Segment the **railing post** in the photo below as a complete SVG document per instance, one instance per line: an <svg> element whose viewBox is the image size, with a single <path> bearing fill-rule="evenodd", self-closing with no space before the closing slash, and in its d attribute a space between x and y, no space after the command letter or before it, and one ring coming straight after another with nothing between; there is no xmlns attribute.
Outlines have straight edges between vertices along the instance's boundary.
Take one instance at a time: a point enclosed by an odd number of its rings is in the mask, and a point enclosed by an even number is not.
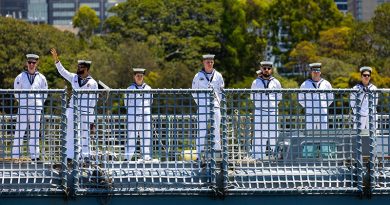
<svg viewBox="0 0 390 205"><path fill-rule="evenodd" d="M66 145L67 145L66 137L67 133L67 129L66 106L66 90L65 88L61 94L61 142L61 178L62 180L61 185L61 189L65 191L66 194L68 191L68 187L67 182L68 184L67 172L68 168L67 167L67 157L66 153L67 149Z"/></svg>
<svg viewBox="0 0 390 205"><path fill-rule="evenodd" d="M361 121L360 120L361 116L360 114L361 106L356 106L356 116L355 120L357 132L356 145L356 150L357 176L357 187L360 194L363 194L363 178L364 180L363 174L364 176L363 170L363 166L362 147L362 130L360 129L361 125ZM356 100L356 105L360 105L362 101L361 100L359 96L363 94L359 91L357 94L358 97L354 100Z"/></svg>
<svg viewBox="0 0 390 205"><path fill-rule="evenodd" d="M210 112L211 127L210 128L210 140L211 146L209 150L211 151L210 161L211 184L214 185L216 184L216 168L215 151L214 147L215 145L214 138L215 140L214 130L216 129L215 126L215 118L214 120L215 114L215 110L214 112L215 107L214 102L215 98L214 94L214 90L212 90L207 93L208 94L209 102L212 102L207 106L209 106ZM209 156L208 158L207 156L207 162L208 160Z"/></svg>
<svg viewBox="0 0 390 205"><path fill-rule="evenodd" d="M219 188L222 192L223 196L226 193L228 184L228 150L227 131L227 117L226 98L226 94L225 90L222 90L221 109L221 115L222 135L222 140L221 138L222 144L222 163L221 167L222 177L220 180L224 180L220 184L224 187L219 187Z"/></svg>
<svg viewBox="0 0 390 205"><path fill-rule="evenodd" d="M370 179L370 185L369 189L366 189L369 191L368 196L371 197L372 192L375 187L376 183L375 176L374 177L376 169L375 171L376 149L376 144L377 146L375 132L376 129L375 124L376 126L375 120L376 120L374 116L376 113L374 113L374 105L375 107L373 100L374 100L374 96L372 91L368 91L368 98L369 118L369 129L370 149L370 154L368 170L369 175Z"/></svg>
<svg viewBox="0 0 390 205"><path fill-rule="evenodd" d="M79 134L79 130L78 123L79 125L78 118L78 101L79 101L78 97L78 93L76 90L72 89L72 93L73 105L72 109L73 111L73 122L72 122L74 126L74 149L73 168L72 172L73 178L73 184L72 195L76 195L76 190L80 189L79 188L79 157L80 155L78 147L79 145L79 137L78 132Z"/></svg>

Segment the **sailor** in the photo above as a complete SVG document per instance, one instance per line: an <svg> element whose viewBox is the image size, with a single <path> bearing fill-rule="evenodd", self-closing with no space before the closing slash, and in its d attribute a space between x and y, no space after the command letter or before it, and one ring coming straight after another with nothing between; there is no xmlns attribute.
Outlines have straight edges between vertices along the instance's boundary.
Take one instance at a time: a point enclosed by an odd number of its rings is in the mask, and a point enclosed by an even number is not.
<svg viewBox="0 0 390 205"><path fill-rule="evenodd" d="M354 127L357 128L356 115L360 113L360 124L359 129L369 129L369 91L375 90L378 88L369 81L371 80L372 68L370 67L365 66L360 68L361 80L361 82L354 86L353 89L357 89L360 91L355 93L351 93L350 98L350 103L355 119L354 118L355 123ZM373 110L373 114L375 117L376 111L376 106L378 103L378 98L376 95L372 95L375 97L374 101ZM357 107L361 107L359 113L357 113ZM358 98L360 102L359 106L356 103Z"/></svg>
<svg viewBox="0 0 390 205"><path fill-rule="evenodd" d="M40 121L44 103L47 97L47 94L41 93L31 93L27 94L23 93L15 93L15 97L19 104L19 106L16 124L16 129L14 138L13 143L12 153L13 157L20 158L21 147L23 146L23 138L28 125L30 126L29 143L29 152L30 156L33 161L39 160L39 139ZM26 64L27 70L22 72L15 78L14 85L14 89L27 89L31 90L48 89L47 81L44 75L38 72L37 68L38 64L39 56L35 54L27 54L26 56L27 60Z"/></svg>
<svg viewBox="0 0 390 205"><path fill-rule="evenodd" d="M136 149L138 133L140 137L140 145L141 151L143 155L143 160L151 160L151 154L150 150L151 144L151 105L153 101L152 99L153 97L151 93L143 92L130 92L125 96L124 104L127 109L127 140L125 148L125 160L131 160L133 156ZM133 76L134 82L126 89L133 90L151 90L151 87L144 82L145 70L147 69L141 68L133 68Z"/></svg>
<svg viewBox="0 0 390 205"><path fill-rule="evenodd" d="M192 89L212 89L214 97L213 105L214 117L214 144L213 148L217 151L221 151L220 125L221 121L220 104L222 96L222 90L224 87L224 81L222 75L218 71L214 69L214 54L207 54L202 56L203 67L194 77L192 84ZM206 94L198 93L192 93L193 97L198 106L198 136L196 140L196 147L199 158L201 154L205 147L205 141L207 137L207 124L210 120L210 115L211 111L209 106L210 102L209 98Z"/></svg>
<svg viewBox="0 0 390 205"><path fill-rule="evenodd" d="M78 118L78 123L77 131L79 139L78 150L79 154L81 150L81 158L87 161L91 160L90 159L90 146L89 142L90 128L92 123L93 125L95 119L94 112L97 101L97 93L82 93L77 96L77 111L78 112L74 113L74 98L73 94L70 100L69 106L66 111L67 121L67 132L66 139L67 143L66 146L67 150L66 152L68 160L69 161L74 158L74 152L75 154L74 145L74 131L75 133L74 124L74 114L77 114ZM73 90L97 90L98 86L97 82L91 77L90 73L91 61L83 60L78 60L78 64L77 73L71 73L65 69L59 60L56 50L52 47L51 52L57 69L61 76L71 83Z"/></svg>
<svg viewBox="0 0 390 205"><path fill-rule="evenodd" d="M255 159L264 159L265 155L270 157L276 143L277 136L278 112L278 104L282 99L282 93L275 93L256 91L250 96L253 102L255 107L255 113L254 121L255 125L254 132L254 141L253 145L254 155ZM273 63L268 61L261 61L260 64L260 70L262 75L254 80L252 84L251 89L281 89L282 87L280 83L277 79L272 76L273 70Z"/></svg>
<svg viewBox="0 0 390 205"><path fill-rule="evenodd" d="M306 111L306 130L319 129L324 130L328 128L328 108L333 101L333 93L329 92L320 92L315 91L311 92L299 93L298 98L299 102ZM309 65L311 74L311 78L303 82L300 88L303 89L312 89L319 90L332 89L331 84L326 80L321 77L321 63L313 63Z"/></svg>

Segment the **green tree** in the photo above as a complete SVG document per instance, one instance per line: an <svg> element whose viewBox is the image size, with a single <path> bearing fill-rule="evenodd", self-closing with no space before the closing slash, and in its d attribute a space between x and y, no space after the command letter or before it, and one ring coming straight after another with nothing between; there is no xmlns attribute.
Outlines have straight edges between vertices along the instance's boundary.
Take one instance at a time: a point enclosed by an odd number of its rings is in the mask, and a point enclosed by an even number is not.
<svg viewBox="0 0 390 205"><path fill-rule="evenodd" d="M376 56L379 57L388 58L390 55L390 42L389 38L390 34L390 3L383 3L375 10L375 14L372 20L374 34L375 44Z"/></svg>
<svg viewBox="0 0 390 205"><path fill-rule="evenodd" d="M322 63L321 74L325 78L331 83L333 87L338 88L345 88L345 82L350 76L350 74L358 69L356 65L345 63L344 61L332 58L322 57L317 60Z"/></svg>
<svg viewBox="0 0 390 205"><path fill-rule="evenodd" d="M93 35L94 30L98 28L100 23L100 21L97 15L96 14L95 10L85 5L83 5L78 10L73 18L73 25L74 27L79 29L79 35L82 39L87 40Z"/></svg>
<svg viewBox="0 0 390 205"><path fill-rule="evenodd" d="M80 46L79 41L73 33L60 31L49 25L32 25L25 22L9 18L0 17L0 88L12 88L14 79L19 73L25 69L25 55L28 53L37 53L40 57L39 71L45 75L47 79L50 88L63 88L65 84L57 72L52 59L49 53L50 48L56 47L59 52L62 56L61 60L65 65L69 65L69 62L75 61L75 55L84 48Z"/></svg>
<svg viewBox="0 0 390 205"><path fill-rule="evenodd" d="M217 65L219 65L221 45L219 40L221 36L220 27L220 17L222 13L221 1L195 0L184 1L180 0L136 0L125 2L113 8L112 12L116 14L105 22L105 27L109 35L116 33L121 35L124 41L130 39L140 42L145 42L152 52L155 58L157 59L161 69L154 72L160 72L161 76L167 73L174 67L183 68L182 72L187 73L187 69L191 70L192 76L201 68L201 55L205 53L213 53L217 55ZM189 83L193 80L190 78ZM179 61L181 63L174 63ZM187 87L188 85L181 85ZM168 77L174 77L173 75ZM176 85L180 84L172 83Z"/></svg>
<svg viewBox="0 0 390 205"><path fill-rule="evenodd" d="M348 53L347 51L349 47L350 35L351 28L347 27L337 27L322 31L320 33L320 37L318 41L319 47L320 55L328 57L331 57L340 59L344 59Z"/></svg>
<svg viewBox="0 0 390 205"><path fill-rule="evenodd" d="M303 0L299 1L289 0L274 0L270 7L268 24L270 29L271 38L270 39L273 46L277 48L279 44L283 44L288 53L293 48L301 41L312 41L318 39L320 31L329 29L342 23L343 19L343 15L338 10L333 0L318 0L314 1L310 0ZM289 59L282 56L282 59L287 60Z"/></svg>
<svg viewBox="0 0 390 205"><path fill-rule="evenodd" d="M259 61L266 59L263 55L266 45L266 33L263 28L265 27L264 14L267 9L268 3L261 1L239 1L223 0L224 11L222 17L221 29L222 33L222 44L221 58L223 58L221 65L225 70L224 76L227 79L227 83L241 81L244 76L250 76L250 74L254 73Z"/></svg>
<svg viewBox="0 0 390 205"><path fill-rule="evenodd" d="M298 43L295 48L291 51L290 56L291 61L290 62L286 64L286 66L295 71L304 72L306 71L306 69L310 63L317 61L319 57L317 54L317 47L315 44L308 41L303 41L299 43ZM294 67L299 69L293 69Z"/></svg>

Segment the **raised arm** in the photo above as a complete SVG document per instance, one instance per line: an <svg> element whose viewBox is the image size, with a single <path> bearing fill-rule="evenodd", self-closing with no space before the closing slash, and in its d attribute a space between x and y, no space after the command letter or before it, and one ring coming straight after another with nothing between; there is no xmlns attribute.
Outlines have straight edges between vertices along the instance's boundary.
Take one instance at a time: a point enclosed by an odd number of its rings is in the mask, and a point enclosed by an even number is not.
<svg viewBox="0 0 390 205"><path fill-rule="evenodd" d="M50 52L51 52L53 59L55 62L56 67L58 71L67 81L72 82L73 76L76 75L69 72L69 71L65 69L59 60L58 55L55 49L56 48L52 48Z"/></svg>

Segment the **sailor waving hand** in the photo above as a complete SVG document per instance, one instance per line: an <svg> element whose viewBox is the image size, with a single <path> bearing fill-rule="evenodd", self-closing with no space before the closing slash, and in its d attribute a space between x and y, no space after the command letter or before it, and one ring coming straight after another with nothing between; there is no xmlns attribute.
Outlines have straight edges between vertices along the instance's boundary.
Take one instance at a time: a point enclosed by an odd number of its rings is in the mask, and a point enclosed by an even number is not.
<svg viewBox="0 0 390 205"><path fill-rule="evenodd" d="M78 122L78 128L77 128L81 142L78 146L79 152L81 151L82 158L87 162L89 161L90 157L90 135L90 124L94 123L95 118L94 114L97 101L97 93L81 93L77 96L77 114L79 114ZM77 73L72 73L65 69L59 60L56 50L52 47L51 53L55 62L56 67L61 76L71 83L72 89L77 90L83 90L87 89L96 90L98 89L98 85L96 81L90 76L91 61L83 60L78 60L78 64ZM69 102L69 106L66 111L67 121L67 134L66 138L67 142L67 151L66 153L69 161L74 158L74 110L74 102L73 95Z"/></svg>

